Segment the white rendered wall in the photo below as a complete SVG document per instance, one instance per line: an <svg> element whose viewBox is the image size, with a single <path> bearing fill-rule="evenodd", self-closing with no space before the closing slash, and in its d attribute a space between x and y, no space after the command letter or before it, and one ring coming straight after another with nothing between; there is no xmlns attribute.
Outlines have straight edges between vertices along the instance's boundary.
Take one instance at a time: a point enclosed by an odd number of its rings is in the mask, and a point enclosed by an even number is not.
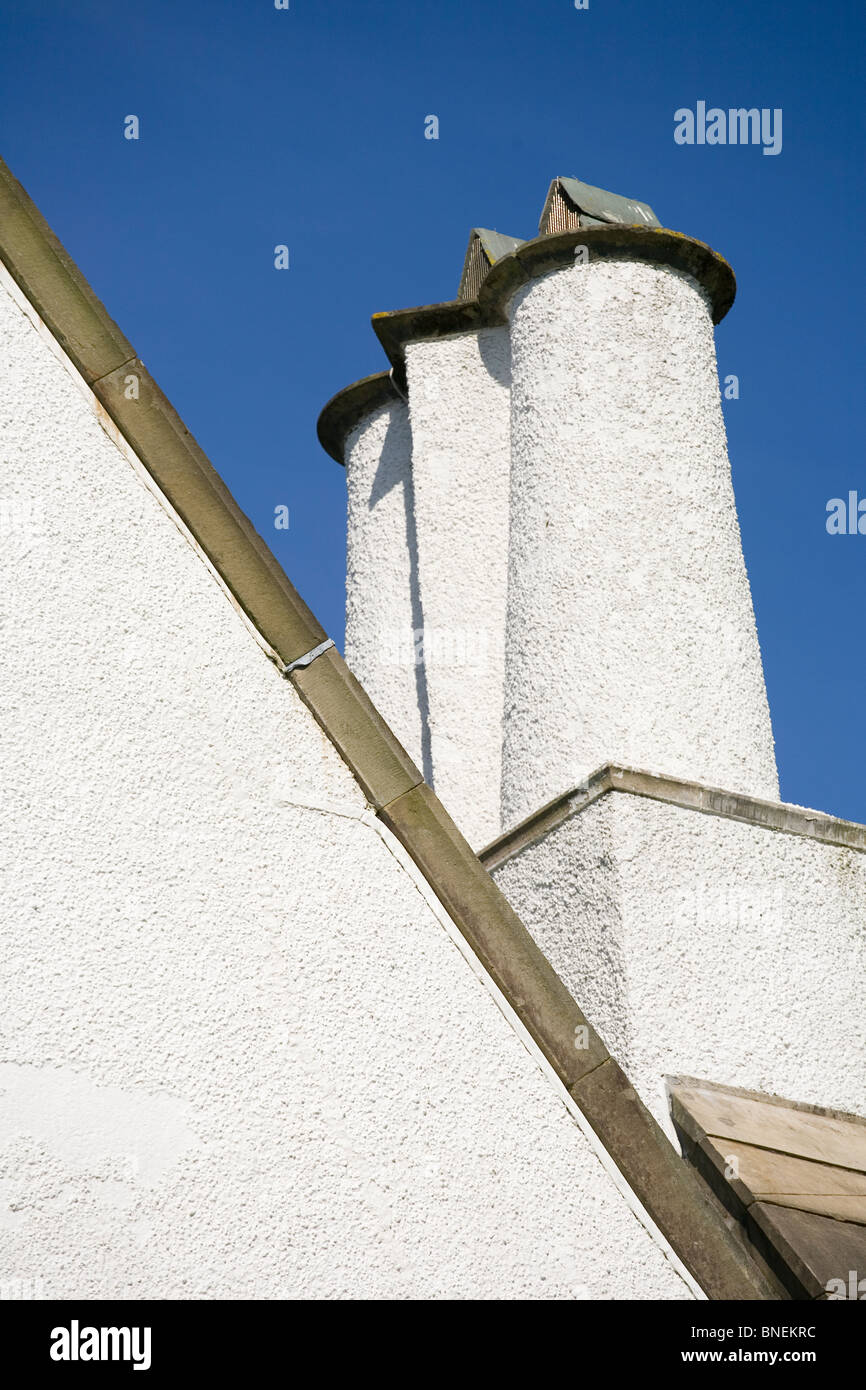
<svg viewBox="0 0 866 1390"><path fill-rule="evenodd" d="M592 262L558 270L521 288L511 302L512 391L510 564L507 625L503 821L507 829L606 762L619 762L775 800L778 784L764 681L727 457L710 313L703 292L679 272L648 264Z"/></svg>
<svg viewBox="0 0 866 1390"><path fill-rule="evenodd" d="M435 790L471 844L480 849L500 832L504 635L508 556L509 494L509 341L506 327L407 344L406 351L424 634L424 663Z"/></svg>
<svg viewBox="0 0 866 1390"><path fill-rule="evenodd" d="M31 1280L50 1298L441 1298L688 1297L689 1288L631 1210L550 1082L449 935L449 922L373 816L348 770L124 449L102 429L92 399L4 289L0 294L0 496L40 519L41 532L0 548L4 658L0 666L2 765L0 968L0 1278Z"/></svg>
<svg viewBox="0 0 866 1390"><path fill-rule="evenodd" d="M681 1074L783 1096L788 1099L866 1114L866 854L621 792L601 797L495 871L494 877L660 1123L672 1132L663 1087L664 1075Z"/></svg>
<svg viewBox="0 0 866 1390"><path fill-rule="evenodd" d="M429 761L429 736L422 720L423 697L422 674L406 656L413 630L421 625L417 550L411 468L411 439L407 406L399 401L374 411L348 437L345 453L348 500L345 657L349 665L419 768Z"/></svg>

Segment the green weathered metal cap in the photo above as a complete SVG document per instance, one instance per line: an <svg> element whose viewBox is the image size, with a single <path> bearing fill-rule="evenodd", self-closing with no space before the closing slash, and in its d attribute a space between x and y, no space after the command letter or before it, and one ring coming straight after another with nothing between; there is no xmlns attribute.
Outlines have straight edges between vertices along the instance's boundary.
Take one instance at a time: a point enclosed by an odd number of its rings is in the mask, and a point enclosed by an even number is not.
<svg viewBox="0 0 866 1390"><path fill-rule="evenodd" d="M458 290L458 300L475 299L482 282L489 270L498 260L514 251L523 243L521 239L484 228L472 228Z"/></svg>
<svg viewBox="0 0 866 1390"><path fill-rule="evenodd" d="M616 194L588 184L571 177L558 177L552 181L541 217L540 230L546 231L550 207L557 191L581 214L581 225L606 224L661 226L652 208L648 204Z"/></svg>

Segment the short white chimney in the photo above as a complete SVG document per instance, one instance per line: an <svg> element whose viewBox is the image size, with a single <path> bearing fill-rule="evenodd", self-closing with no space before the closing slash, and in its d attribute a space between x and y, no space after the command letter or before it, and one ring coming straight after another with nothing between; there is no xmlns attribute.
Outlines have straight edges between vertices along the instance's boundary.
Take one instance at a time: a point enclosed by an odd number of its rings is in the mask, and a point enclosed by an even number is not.
<svg viewBox="0 0 866 1390"><path fill-rule="evenodd" d="M332 456L345 464L347 488L346 660L419 768L430 758L422 716L424 697L413 655L413 631L419 623L418 563L408 407L386 372L362 380L343 391L322 411L319 431L322 444Z"/></svg>
<svg viewBox="0 0 866 1390"><path fill-rule="evenodd" d="M480 289L496 258L520 244L515 238L475 229L471 236L458 301L374 316L373 324L391 363L391 373L375 379L390 401L384 405L364 381L342 392L323 410L319 436L331 455L346 463L348 491L347 660L473 846L480 849L500 832L504 643L508 561L510 388L509 333L503 316L485 323L476 298L466 298L468 284Z"/></svg>

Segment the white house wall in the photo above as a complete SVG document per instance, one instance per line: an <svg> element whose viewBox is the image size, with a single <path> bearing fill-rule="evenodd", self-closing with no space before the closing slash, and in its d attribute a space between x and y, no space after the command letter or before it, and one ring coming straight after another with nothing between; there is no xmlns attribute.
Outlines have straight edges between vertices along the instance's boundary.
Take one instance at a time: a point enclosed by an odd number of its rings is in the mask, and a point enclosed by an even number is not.
<svg viewBox="0 0 866 1390"><path fill-rule="evenodd" d="M866 1115L866 856L862 852L621 792L610 792L501 865L493 875L565 983L578 999L657 1120L672 1133L663 1084L665 1075L682 1074Z"/></svg>
<svg viewBox="0 0 866 1390"><path fill-rule="evenodd" d="M15 543L2 546L2 879L0 1063L0 1230L3 1278L41 1279L47 1298L476 1297L688 1297L689 1288L631 1210L554 1090L447 933L418 884L369 820L363 797L344 764L124 450L102 428L92 399L7 291L0 295L2 499L18 503ZM31 504L32 537L19 522Z"/></svg>

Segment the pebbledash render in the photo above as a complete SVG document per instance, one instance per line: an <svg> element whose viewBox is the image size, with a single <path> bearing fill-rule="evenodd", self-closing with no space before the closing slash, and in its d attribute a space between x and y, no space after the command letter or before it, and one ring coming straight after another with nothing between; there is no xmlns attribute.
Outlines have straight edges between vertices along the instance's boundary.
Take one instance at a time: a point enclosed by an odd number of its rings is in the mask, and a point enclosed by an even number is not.
<svg viewBox="0 0 866 1390"><path fill-rule="evenodd" d="M0 499L15 525L3 550L3 775L0 1072L0 1282L55 1298L777 1299L828 1296L837 1261L842 1288L864 1226L862 1121L815 1104L860 1110L863 932L855 912L865 830L779 805L760 663L714 393L711 325L733 298L732 273L709 248L658 227L651 209L569 179L554 181L542 237L528 242L475 229L457 301L374 319L391 368L341 393L321 418L322 441L349 465L348 663L344 662L27 195L0 163ZM621 595L609 521L617 473L639 480L642 459L667 499L698 494L689 470L705 469L708 514L681 555L662 531L648 556L647 580ZM731 911L680 909L674 891L702 891L718 850L727 876L766 916L787 893L782 948L763 960L773 921L744 935L749 970L772 965L784 978L744 980ZM845 972L831 1044L807 1057L795 1030L826 1024L825 964ZM595 395L620 371L607 406L607 470L583 438ZM844 1192L793 1200L790 1149ZM556 454L570 475L547 551L540 521L555 486ZM615 428L642 380L662 365L662 396ZM705 1008L712 977L719 1024L708 1047L691 1026ZM735 1185L717 1176L718 1147L736 1143L744 1166ZM627 684L630 657L645 646L646 699ZM550 650L552 606L581 638ZM602 504L574 564L584 502ZM586 315L598 314L606 340L592 357ZM744 1093L781 1089L806 1107ZM709 664L688 688L689 657ZM518 531L540 548L534 569Z"/></svg>

